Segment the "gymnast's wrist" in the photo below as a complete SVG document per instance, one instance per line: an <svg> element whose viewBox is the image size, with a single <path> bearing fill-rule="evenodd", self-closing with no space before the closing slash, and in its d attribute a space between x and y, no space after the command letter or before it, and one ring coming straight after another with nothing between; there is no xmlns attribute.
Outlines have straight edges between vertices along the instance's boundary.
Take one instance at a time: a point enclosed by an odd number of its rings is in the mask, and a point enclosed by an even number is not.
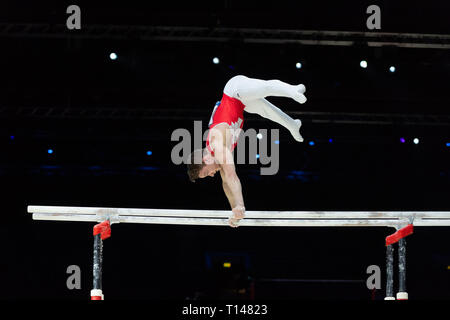
<svg viewBox="0 0 450 320"><path fill-rule="evenodd" d="M244 214L245 212L245 207L242 205L236 205L236 206L232 208L232 211L236 213L236 212Z"/></svg>

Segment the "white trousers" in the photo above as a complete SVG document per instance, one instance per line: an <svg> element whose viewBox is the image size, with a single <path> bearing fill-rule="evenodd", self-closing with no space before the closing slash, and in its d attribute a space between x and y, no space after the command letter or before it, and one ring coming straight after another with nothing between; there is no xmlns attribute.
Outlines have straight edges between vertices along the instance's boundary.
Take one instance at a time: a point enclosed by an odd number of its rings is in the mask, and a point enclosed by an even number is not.
<svg viewBox="0 0 450 320"><path fill-rule="evenodd" d="M303 84L293 85L277 80L263 80L250 78L240 75L234 77L228 81L224 89L224 93L241 101L245 106L244 111L251 113L257 114L265 118L275 122L288 129L297 141L304 141L299 132L301 124L301 120L292 118L277 107L264 98L268 96L287 97L291 98L300 103L306 102L306 98L303 94L305 91L305 87Z"/></svg>

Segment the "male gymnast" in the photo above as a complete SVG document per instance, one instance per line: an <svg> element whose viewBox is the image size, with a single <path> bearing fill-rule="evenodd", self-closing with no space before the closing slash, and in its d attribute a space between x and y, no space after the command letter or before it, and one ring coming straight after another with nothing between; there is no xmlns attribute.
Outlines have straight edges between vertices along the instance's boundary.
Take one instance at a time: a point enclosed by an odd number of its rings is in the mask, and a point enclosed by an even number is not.
<svg viewBox="0 0 450 320"><path fill-rule="evenodd" d="M268 96L289 97L302 104L306 102L304 84L293 85L277 80L263 80L251 78L241 75L232 78L226 83L221 101L216 104L210 119L208 136L206 142L206 148L195 150L190 156L190 163L188 163L188 177L193 183L198 178L213 177L218 170L221 176L223 189L233 212L228 221L231 227L238 227L239 221L245 217L245 209L240 180L236 174L233 156L233 151L236 147L239 135L242 130L244 118L243 111L254 113L279 124L288 129L296 141L303 142L303 138L300 134L301 120L292 118L277 107L264 98Z"/></svg>

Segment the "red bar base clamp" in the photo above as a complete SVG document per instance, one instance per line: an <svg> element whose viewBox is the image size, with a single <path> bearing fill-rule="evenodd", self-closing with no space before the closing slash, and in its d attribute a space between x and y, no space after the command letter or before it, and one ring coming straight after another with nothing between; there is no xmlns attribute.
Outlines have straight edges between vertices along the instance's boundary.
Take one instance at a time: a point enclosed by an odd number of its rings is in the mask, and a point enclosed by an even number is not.
<svg viewBox="0 0 450 320"><path fill-rule="evenodd" d="M100 234L102 240L104 240L110 237L111 235L111 228L109 220L104 221L94 226L93 231L93 235L95 236L99 234Z"/></svg>
<svg viewBox="0 0 450 320"><path fill-rule="evenodd" d="M386 238L386 246L392 245L393 244L397 242L401 239L413 233L413 224L410 224L405 227L399 230Z"/></svg>

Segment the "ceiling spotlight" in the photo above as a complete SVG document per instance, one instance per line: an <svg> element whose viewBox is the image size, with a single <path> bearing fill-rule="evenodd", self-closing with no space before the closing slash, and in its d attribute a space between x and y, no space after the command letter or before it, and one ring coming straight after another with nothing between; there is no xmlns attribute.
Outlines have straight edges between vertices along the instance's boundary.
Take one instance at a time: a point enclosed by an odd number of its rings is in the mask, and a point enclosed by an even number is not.
<svg viewBox="0 0 450 320"><path fill-rule="evenodd" d="M220 61L218 57L214 57L213 59L213 63L215 64L219 64Z"/></svg>
<svg viewBox="0 0 450 320"><path fill-rule="evenodd" d="M367 61L363 60L360 62L360 66L363 68L367 68Z"/></svg>
<svg viewBox="0 0 450 320"><path fill-rule="evenodd" d="M300 62L297 62L296 64L296 68L299 69L301 69L302 65Z"/></svg>
<svg viewBox="0 0 450 320"><path fill-rule="evenodd" d="M414 144L418 144L419 143L419 139L417 138L416 138L413 140Z"/></svg>
<svg viewBox="0 0 450 320"><path fill-rule="evenodd" d="M117 58L117 54L115 53L111 53L109 56L111 60L116 60Z"/></svg>
<svg viewBox="0 0 450 320"><path fill-rule="evenodd" d="M390 66L389 70L391 73L395 72L396 68L394 66Z"/></svg>

